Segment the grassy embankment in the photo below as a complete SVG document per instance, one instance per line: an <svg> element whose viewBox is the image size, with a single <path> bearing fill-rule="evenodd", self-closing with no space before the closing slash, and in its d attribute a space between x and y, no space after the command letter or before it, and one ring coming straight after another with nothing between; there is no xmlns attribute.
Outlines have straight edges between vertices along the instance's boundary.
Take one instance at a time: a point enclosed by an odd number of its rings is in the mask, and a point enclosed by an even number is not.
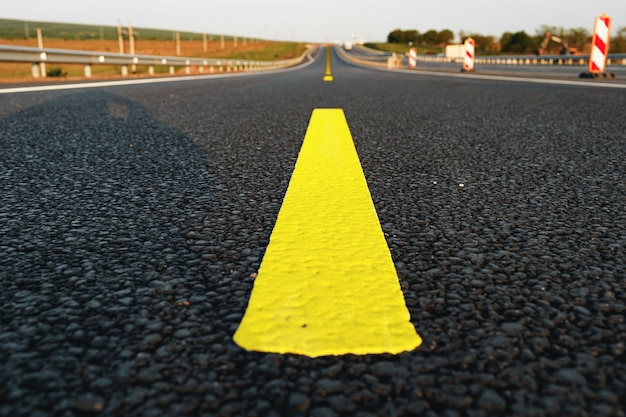
<svg viewBox="0 0 626 417"><path fill-rule="evenodd" d="M82 50L120 53L116 26L97 26L41 22L27 22L16 20L0 19L0 44L37 47L36 27L42 29L44 47L52 48ZM298 56L306 50L306 43L271 41L231 36L225 36L222 44L222 35L206 34L206 49L202 33L180 32L180 56L267 61L287 59ZM177 56L175 33L171 31L145 28L135 28L135 54ZM22 81L31 78L30 63L8 63L0 62L0 82ZM50 65L46 66L49 73L56 72L67 78L83 77L83 65ZM110 77L117 76L122 72L119 66L96 65L92 67L93 77ZM147 67L140 67L137 68L137 75L146 75L148 71ZM157 73L169 72L169 67L154 67ZM130 48L127 35L124 41L124 50L127 54ZM184 72L184 68L177 68L179 72Z"/></svg>
<svg viewBox="0 0 626 417"><path fill-rule="evenodd" d="M384 51L395 52L399 54L404 54L408 52L411 47L415 47L418 54L431 54L435 55L443 52L442 48L417 45L410 46L406 44L388 43L366 43L365 46L372 49Z"/></svg>

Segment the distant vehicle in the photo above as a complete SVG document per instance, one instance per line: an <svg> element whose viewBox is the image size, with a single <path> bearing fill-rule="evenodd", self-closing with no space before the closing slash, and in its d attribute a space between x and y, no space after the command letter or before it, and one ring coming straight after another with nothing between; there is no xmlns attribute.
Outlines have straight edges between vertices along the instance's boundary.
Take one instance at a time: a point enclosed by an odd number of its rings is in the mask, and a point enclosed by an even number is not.
<svg viewBox="0 0 626 417"><path fill-rule="evenodd" d="M570 48L568 45L566 40L551 34L552 33L547 31L537 51L537 55L546 55L548 52L548 47L553 43L559 45L560 49L558 54L565 55L576 55L578 52L576 48Z"/></svg>
<svg viewBox="0 0 626 417"><path fill-rule="evenodd" d="M352 50L352 43L350 42L345 42L344 45L344 49L347 50Z"/></svg>
<svg viewBox="0 0 626 417"><path fill-rule="evenodd" d="M465 48L464 44L450 44L445 46L444 55L448 58L463 58L465 55Z"/></svg>

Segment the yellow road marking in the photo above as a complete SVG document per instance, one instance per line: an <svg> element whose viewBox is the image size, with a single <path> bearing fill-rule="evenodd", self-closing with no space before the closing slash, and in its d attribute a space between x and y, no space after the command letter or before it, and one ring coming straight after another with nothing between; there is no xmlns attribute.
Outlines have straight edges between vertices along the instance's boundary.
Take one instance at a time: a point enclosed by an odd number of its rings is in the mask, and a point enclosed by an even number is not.
<svg viewBox="0 0 626 417"><path fill-rule="evenodd" d="M328 82L334 81L334 77L332 76L331 63L331 51L329 46L326 46L326 64L325 73L323 79L323 81Z"/></svg>
<svg viewBox="0 0 626 417"><path fill-rule="evenodd" d="M243 348L257 351L300 354L314 357L326 355L396 353L412 350L421 344L421 339L411 323L392 259L381 228L343 111L339 109L315 109L313 114L267 249L258 273L246 312L234 336L235 342Z"/></svg>

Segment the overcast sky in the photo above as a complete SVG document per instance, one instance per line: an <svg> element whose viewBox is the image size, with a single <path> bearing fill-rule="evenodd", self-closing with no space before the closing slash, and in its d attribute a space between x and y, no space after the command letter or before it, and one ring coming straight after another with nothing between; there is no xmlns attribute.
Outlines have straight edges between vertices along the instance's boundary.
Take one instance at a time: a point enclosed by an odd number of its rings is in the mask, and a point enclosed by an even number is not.
<svg viewBox="0 0 626 417"><path fill-rule="evenodd" d="M119 18L125 26L130 21L137 27L236 35L270 39L318 42L347 41L354 32L359 40L372 41L385 41L388 33L395 29L415 29L419 31L451 29L457 37L460 30L499 37L502 33L524 30L533 36L541 25L571 28L585 28L591 32L595 17L605 12L613 18L613 35L619 28L626 27L626 0L411 0L382 1L364 0L176 0L112 0L100 1L78 0L4 1L0 11L0 18L12 18L26 20L110 25L115 26Z"/></svg>

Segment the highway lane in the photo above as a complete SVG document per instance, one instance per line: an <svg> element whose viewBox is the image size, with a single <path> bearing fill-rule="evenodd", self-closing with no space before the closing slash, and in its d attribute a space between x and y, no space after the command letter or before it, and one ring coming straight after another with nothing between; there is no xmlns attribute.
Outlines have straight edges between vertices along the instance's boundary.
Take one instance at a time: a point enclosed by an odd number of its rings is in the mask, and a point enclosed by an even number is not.
<svg viewBox="0 0 626 417"><path fill-rule="evenodd" d="M0 416L85 415L246 415L373 416L378 415L473 416L624 415L626 387L625 257L626 97L620 89L537 84L375 71L346 65L333 56L334 83L323 83L324 60L298 71L233 78L0 96L0 173L3 192L0 201ZM419 349L399 355L316 357L245 352L231 341L243 314L313 109L325 107L344 109L414 325L424 342Z"/></svg>

